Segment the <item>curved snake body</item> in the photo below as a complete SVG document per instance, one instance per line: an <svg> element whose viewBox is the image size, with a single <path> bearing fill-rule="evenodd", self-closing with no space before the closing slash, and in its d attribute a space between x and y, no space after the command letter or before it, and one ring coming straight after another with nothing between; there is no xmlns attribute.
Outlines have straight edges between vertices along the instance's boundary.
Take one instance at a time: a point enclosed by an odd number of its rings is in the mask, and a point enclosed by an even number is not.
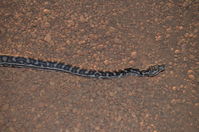
<svg viewBox="0 0 199 132"><path fill-rule="evenodd" d="M117 78L129 75L133 76L146 77L152 77L157 75L161 72L165 70L165 65L159 65L151 66L147 69L145 70L141 70L132 68L128 68L120 70L109 72L111 71L104 71L92 70L82 69L78 67L62 63L56 62L45 61L29 58L14 56L0 55L0 66L3 67L7 67L26 68L30 68L41 69L57 71L69 73L81 76L95 78L105 78L103 79L110 78Z"/></svg>

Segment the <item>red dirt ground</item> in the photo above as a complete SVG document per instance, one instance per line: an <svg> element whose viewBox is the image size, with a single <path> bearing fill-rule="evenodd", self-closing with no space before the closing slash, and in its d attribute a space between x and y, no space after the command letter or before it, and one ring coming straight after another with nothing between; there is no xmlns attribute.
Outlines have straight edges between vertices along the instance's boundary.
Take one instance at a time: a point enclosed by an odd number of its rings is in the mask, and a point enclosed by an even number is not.
<svg viewBox="0 0 199 132"><path fill-rule="evenodd" d="M121 69L128 67L134 67L143 69L155 64L166 64L166 71L155 77L151 78L142 78L129 76L124 78L106 80L100 79L92 79L56 72L51 72L39 70L11 68L0 67L0 131L3 132L115 132L199 132L199 52L198 40L199 14L198 10L199 4L196 0L183 0L179 2L175 2L175 0L164 1L148 0L116 1L112 0L102 1L83 0L77 1L72 0L68 1L58 0L24 0L18 1L0 0L0 54L39 58L44 60L59 61L90 69L109 70Z"/></svg>

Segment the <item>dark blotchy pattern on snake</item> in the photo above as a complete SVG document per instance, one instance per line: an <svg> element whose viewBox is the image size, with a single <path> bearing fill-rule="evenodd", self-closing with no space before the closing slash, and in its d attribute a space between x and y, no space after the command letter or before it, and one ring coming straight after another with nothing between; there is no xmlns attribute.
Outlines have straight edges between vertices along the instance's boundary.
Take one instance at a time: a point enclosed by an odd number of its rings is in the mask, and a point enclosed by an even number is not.
<svg viewBox="0 0 199 132"><path fill-rule="evenodd" d="M107 71L102 71L92 70L82 69L78 67L62 63L46 61L38 60L30 58L19 57L13 56L0 55L0 66L5 67L27 68L43 69L50 70L65 72L77 75L86 77L99 78L117 78L129 75L143 77L152 77L157 75L161 72L165 70L165 65L159 65L151 66L147 69L145 70L141 70L132 68L128 68L116 71L111 71L113 72Z"/></svg>

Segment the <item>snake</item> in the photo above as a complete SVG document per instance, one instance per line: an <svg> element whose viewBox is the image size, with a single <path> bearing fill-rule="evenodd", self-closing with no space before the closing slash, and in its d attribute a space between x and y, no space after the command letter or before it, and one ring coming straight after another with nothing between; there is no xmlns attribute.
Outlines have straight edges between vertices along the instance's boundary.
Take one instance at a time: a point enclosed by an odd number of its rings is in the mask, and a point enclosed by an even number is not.
<svg viewBox="0 0 199 132"><path fill-rule="evenodd" d="M146 70L142 70L130 67L131 68L127 68L113 71L105 71L89 69L85 69L75 66L73 66L69 64L65 64L61 62L45 61L38 59L29 58L17 56L1 55L0 56L0 67L4 67L21 68L25 68L40 69L56 71L73 74L74 75L78 75L83 77L96 78L108 79L111 78L118 78L126 76L130 76L147 77L153 77L157 75L165 70L165 65L166 64L149 66Z"/></svg>

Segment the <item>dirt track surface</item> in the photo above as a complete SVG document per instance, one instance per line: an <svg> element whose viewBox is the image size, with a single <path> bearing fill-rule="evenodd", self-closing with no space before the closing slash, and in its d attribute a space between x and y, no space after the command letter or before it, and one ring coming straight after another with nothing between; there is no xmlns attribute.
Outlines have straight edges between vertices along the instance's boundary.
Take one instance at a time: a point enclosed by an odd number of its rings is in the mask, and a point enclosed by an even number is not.
<svg viewBox="0 0 199 132"><path fill-rule="evenodd" d="M88 0L76 1L64 1L60 0L50 1L26 0L16 1L0 0L0 54L22 56L54 61L59 61L90 69L107 70L111 70L120 69L128 67L134 67L143 69L155 64L167 64L166 71L155 77L151 78L142 78L129 76L124 78L107 80L99 79L90 79L63 73L19 68L10 68L0 67L0 131L3 132L115 132L199 132L199 52L198 40L199 14L198 10L199 4L196 0L185 0L180 2L168 1L145 0L123 1L92 1Z"/></svg>

